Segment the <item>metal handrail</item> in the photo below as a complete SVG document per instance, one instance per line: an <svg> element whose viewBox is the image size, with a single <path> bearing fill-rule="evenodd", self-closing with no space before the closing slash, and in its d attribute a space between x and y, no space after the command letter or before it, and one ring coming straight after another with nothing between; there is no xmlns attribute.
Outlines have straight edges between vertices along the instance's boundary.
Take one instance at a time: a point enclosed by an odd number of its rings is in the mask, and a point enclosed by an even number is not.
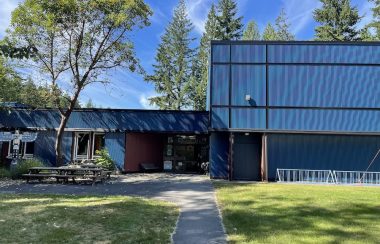
<svg viewBox="0 0 380 244"><path fill-rule="evenodd" d="M333 183L335 182L335 178L332 171L330 170L321 170L299 169L277 169L276 178L277 182L288 182L309 183Z"/></svg>

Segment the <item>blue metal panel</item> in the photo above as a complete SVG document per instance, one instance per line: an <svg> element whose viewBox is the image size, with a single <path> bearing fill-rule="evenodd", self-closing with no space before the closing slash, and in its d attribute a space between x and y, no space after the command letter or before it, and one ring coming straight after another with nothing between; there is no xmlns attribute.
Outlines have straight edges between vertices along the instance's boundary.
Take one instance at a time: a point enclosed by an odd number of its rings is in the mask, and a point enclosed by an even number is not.
<svg viewBox="0 0 380 244"><path fill-rule="evenodd" d="M213 178L218 178L227 179L228 177L228 167L229 137L228 133L223 133L220 132L216 133L211 133L210 138L210 177Z"/></svg>
<svg viewBox="0 0 380 244"><path fill-rule="evenodd" d="M213 55L212 56L213 60L211 61L216 62L229 62L230 60L230 46L228 45L213 45L212 47L212 51Z"/></svg>
<svg viewBox="0 0 380 244"><path fill-rule="evenodd" d="M282 66L278 65L274 66L272 64L269 68L269 106L291 106L334 107L380 107L380 72L380 68L373 66L310 66L290 65Z"/></svg>
<svg viewBox="0 0 380 244"><path fill-rule="evenodd" d="M241 108L235 108L231 110L231 127L235 129L265 129L266 127L266 116L265 109L261 109Z"/></svg>
<svg viewBox="0 0 380 244"><path fill-rule="evenodd" d="M268 62L273 63L351 63L374 64L380 64L380 50L379 46L344 45L326 45L304 44L298 45L268 45Z"/></svg>
<svg viewBox="0 0 380 244"><path fill-rule="evenodd" d="M111 157L114 161L118 169L120 170L124 169L125 151L125 133L121 132L111 132L105 134L105 146L108 150Z"/></svg>
<svg viewBox="0 0 380 244"><path fill-rule="evenodd" d="M231 48L231 53L232 51L231 57L231 61L237 63L265 63L266 61L266 54L265 45L232 45Z"/></svg>
<svg viewBox="0 0 380 244"><path fill-rule="evenodd" d="M355 170L359 171L366 170L370 162L380 147L380 136L355 136L333 135L314 135L292 134L270 134L268 137L267 151L268 149L268 178L274 181L277 168L306 169L335 170ZM368 171L380 171L380 158L378 158Z"/></svg>
<svg viewBox="0 0 380 244"><path fill-rule="evenodd" d="M213 65L212 90L212 105L228 105L229 101L229 65Z"/></svg>
<svg viewBox="0 0 380 244"><path fill-rule="evenodd" d="M55 144L57 132L53 131L40 131L35 142L34 150L34 156L40 159L49 165L56 165ZM64 132L63 140L62 145L62 151L65 164L71 161L72 132Z"/></svg>
<svg viewBox="0 0 380 244"><path fill-rule="evenodd" d="M98 110L77 110L73 112L67 124L66 128L84 129L100 129L109 130L132 131L170 132L197 133L207 133L208 121L208 112L178 111L125 110L100 109ZM53 129L58 128L60 120L60 113L56 110L42 109L40 110L13 110L9 113L5 110L0 110L0 127L15 128L32 128Z"/></svg>
<svg viewBox="0 0 380 244"><path fill-rule="evenodd" d="M266 69L265 65L232 65L232 105L247 106L265 106L266 102ZM245 97L247 95L251 95L251 100L247 101Z"/></svg>
<svg viewBox="0 0 380 244"><path fill-rule="evenodd" d="M212 109L211 118L211 127L217 129L224 129L229 127L229 109L227 108L214 108Z"/></svg>
<svg viewBox="0 0 380 244"><path fill-rule="evenodd" d="M362 110L328 110L306 109L269 109L269 129L276 130L316 131L335 131L358 132L380 132L380 111Z"/></svg>

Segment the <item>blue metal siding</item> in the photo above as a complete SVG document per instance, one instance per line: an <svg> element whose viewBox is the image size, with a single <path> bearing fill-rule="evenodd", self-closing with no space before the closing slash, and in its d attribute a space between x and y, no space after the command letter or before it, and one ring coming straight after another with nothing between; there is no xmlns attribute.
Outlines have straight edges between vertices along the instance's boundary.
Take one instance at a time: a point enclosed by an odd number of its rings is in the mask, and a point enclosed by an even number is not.
<svg viewBox="0 0 380 244"><path fill-rule="evenodd" d="M307 109L269 109L269 129L275 130L300 131L334 131L357 132L380 132L380 111L362 110L329 110Z"/></svg>
<svg viewBox="0 0 380 244"><path fill-rule="evenodd" d="M223 129L229 128L229 109L227 108L214 108L212 109L211 118L211 126L212 128Z"/></svg>
<svg viewBox="0 0 380 244"><path fill-rule="evenodd" d="M56 161L55 148L55 144L57 132L53 131L40 131L35 142L34 153L35 157L40 159L49 165L55 165ZM71 161L72 132L64 132L64 135L62 145L62 151L64 158L64 162L67 163Z"/></svg>
<svg viewBox="0 0 380 244"><path fill-rule="evenodd" d="M231 57L231 61L234 63L262 63L266 62L266 46L264 45L232 45L231 48L231 53L232 51Z"/></svg>
<svg viewBox="0 0 380 244"><path fill-rule="evenodd" d="M304 44L297 45L268 45L268 62L273 63L332 63L353 64L357 63L364 64L380 64L380 50L379 46L357 45L326 45Z"/></svg>
<svg viewBox="0 0 380 244"><path fill-rule="evenodd" d="M212 101L212 105L228 105L229 101L229 65L213 65L212 87L213 87Z"/></svg>
<svg viewBox="0 0 380 244"><path fill-rule="evenodd" d="M105 134L105 146L108 150L111 157L114 161L118 169L120 170L124 169L125 151L125 133L121 132L111 132Z"/></svg>
<svg viewBox="0 0 380 244"><path fill-rule="evenodd" d="M275 179L277 168L306 169L333 170L357 170L359 171L366 170L370 162L380 148L380 136L354 136L332 135L314 135L292 134L269 134L267 147L268 153L268 177L271 181ZM378 158L368 171L380 171L380 158Z"/></svg>
<svg viewBox="0 0 380 244"><path fill-rule="evenodd" d="M228 45L214 45L212 46L212 50L213 56L212 54L213 60L211 61L216 62L229 62L230 60L230 46Z"/></svg>
<svg viewBox="0 0 380 244"><path fill-rule="evenodd" d="M261 109L241 108L234 108L232 109L231 110L231 127L235 129L261 129L261 130L266 128L265 113L265 109Z"/></svg>
<svg viewBox="0 0 380 244"><path fill-rule="evenodd" d="M379 67L371 66L318 66L290 65L282 66L278 65L274 66L272 64L269 68L269 106L290 106L333 107L359 107L380 108L380 103L380 71ZM255 89L262 89L258 85Z"/></svg>
<svg viewBox="0 0 380 244"><path fill-rule="evenodd" d="M227 179L228 177L228 163L229 141L229 134L227 133L223 133L219 132L221 133L211 133L210 138L210 149L209 153L210 157L210 177L213 178L218 178Z"/></svg>
<svg viewBox="0 0 380 244"><path fill-rule="evenodd" d="M266 70L265 65L232 65L232 105L247 106L265 106L266 102ZM251 100L247 101L245 98L246 94L251 96Z"/></svg>

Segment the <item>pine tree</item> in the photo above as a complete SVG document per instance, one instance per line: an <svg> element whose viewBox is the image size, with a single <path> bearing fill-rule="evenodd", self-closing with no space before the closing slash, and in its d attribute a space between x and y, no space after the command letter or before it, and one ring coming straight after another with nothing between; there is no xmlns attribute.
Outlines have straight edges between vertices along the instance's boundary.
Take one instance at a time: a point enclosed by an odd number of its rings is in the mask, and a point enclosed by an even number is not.
<svg viewBox="0 0 380 244"><path fill-rule="evenodd" d="M360 40L360 36L358 31L355 26L360 20L361 18L359 15L357 7L352 7L350 1L351 0L320 0L322 4L322 8L314 10L314 19L322 25L316 27L316 40L331 41L355 41Z"/></svg>
<svg viewBox="0 0 380 244"><path fill-rule="evenodd" d="M210 41L216 39L216 29L217 23L215 7L212 3L211 9L208 14L207 20L205 24L205 32L203 33L197 53L193 60L192 65L192 73L190 83L191 88L189 92L191 102L194 110L206 110L206 101L208 77L209 60L210 48Z"/></svg>
<svg viewBox="0 0 380 244"><path fill-rule="evenodd" d="M290 41L295 39L295 35L290 32L289 27L290 29L290 24L288 23L288 19L286 15L286 13L284 9L281 9L281 11L275 22L277 37L278 40L286 41Z"/></svg>
<svg viewBox="0 0 380 244"><path fill-rule="evenodd" d="M146 80L154 83L155 89L159 96L150 98L151 104L155 104L161 109L173 109L180 110L189 106L190 105L189 96L189 91L190 87L189 78L191 74L191 66L192 58L194 54L194 50L190 48L190 44L194 39L190 38L190 33L193 27L186 13L186 6L184 0L180 0L174 11L173 18L165 30L158 48L155 60L156 60L156 64L154 66L154 74L146 77Z"/></svg>
<svg viewBox="0 0 380 244"><path fill-rule="evenodd" d="M95 106L91 98L86 102L85 107L86 108L95 108Z"/></svg>
<svg viewBox="0 0 380 244"><path fill-rule="evenodd" d="M277 34L275 30L272 25L273 24L268 23L264 30L262 37L263 40L278 40Z"/></svg>
<svg viewBox="0 0 380 244"><path fill-rule="evenodd" d="M255 21L253 20L251 20L247 25L247 26L243 34L242 40L259 40L261 39L259 29Z"/></svg>
<svg viewBox="0 0 380 244"><path fill-rule="evenodd" d="M362 40L380 40L380 0L369 0L369 1L374 3L374 7L372 9L373 20L365 29L366 34L361 34L364 35L368 38ZM372 36L368 29L369 28L374 28L375 32L374 36L373 34Z"/></svg>
<svg viewBox="0 0 380 244"><path fill-rule="evenodd" d="M237 3L232 0L219 0L217 8L218 12L217 19L218 23L216 31L216 39L221 40L237 40L241 38L243 25L242 22L242 17L236 17L237 13Z"/></svg>

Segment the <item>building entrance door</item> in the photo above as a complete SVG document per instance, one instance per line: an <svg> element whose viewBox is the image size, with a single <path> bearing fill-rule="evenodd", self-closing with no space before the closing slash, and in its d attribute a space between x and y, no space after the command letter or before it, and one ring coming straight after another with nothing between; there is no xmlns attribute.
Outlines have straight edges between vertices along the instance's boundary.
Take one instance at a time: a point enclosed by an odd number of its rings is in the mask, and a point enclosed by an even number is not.
<svg viewBox="0 0 380 244"><path fill-rule="evenodd" d="M234 180L248 180L257 181L261 180L260 172L261 152L261 135L253 134L246 135L244 134L234 134L233 154L232 163L233 164L232 175Z"/></svg>

